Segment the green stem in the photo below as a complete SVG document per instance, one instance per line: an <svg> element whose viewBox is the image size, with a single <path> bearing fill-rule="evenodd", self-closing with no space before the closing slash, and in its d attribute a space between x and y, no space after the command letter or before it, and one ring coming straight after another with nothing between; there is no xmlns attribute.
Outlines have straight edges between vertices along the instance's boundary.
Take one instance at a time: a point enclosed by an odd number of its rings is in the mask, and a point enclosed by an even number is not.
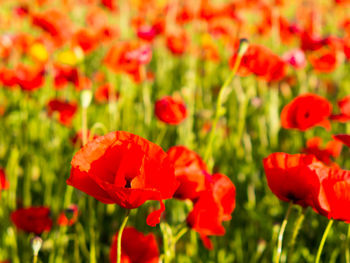
<svg viewBox="0 0 350 263"><path fill-rule="evenodd" d="M87 143L88 139L87 132L87 108L83 107L82 110L82 142L83 146Z"/></svg>
<svg viewBox="0 0 350 263"><path fill-rule="evenodd" d="M122 234L128 220L130 212L130 210L127 210L126 214L122 223L119 229L117 243L117 263L121 263L121 248Z"/></svg>
<svg viewBox="0 0 350 263"><path fill-rule="evenodd" d="M172 255L171 253L172 251L170 250L172 237L172 233L171 229L167 223L161 221L160 226L163 238L163 253L164 263L168 263L171 262Z"/></svg>
<svg viewBox="0 0 350 263"><path fill-rule="evenodd" d="M37 263L38 257L38 255L34 255L33 258L33 263Z"/></svg>
<svg viewBox="0 0 350 263"><path fill-rule="evenodd" d="M347 238L346 243L345 253L346 263L350 263L350 250L349 252L350 248L350 223L348 226Z"/></svg>
<svg viewBox="0 0 350 263"><path fill-rule="evenodd" d="M284 219L281 226L278 237L277 252L276 256L275 263L279 263L282 251L282 244L284 232L286 227L293 203L291 202L290 202Z"/></svg>
<svg viewBox="0 0 350 263"><path fill-rule="evenodd" d="M326 228L322 237L321 242L318 249L315 261L315 263L319 263L322 251L327 237L330 229L331 229L331 227L334 221L333 219L330 219Z"/></svg>
<svg viewBox="0 0 350 263"><path fill-rule="evenodd" d="M90 238L90 263L97 263L96 256L96 237L94 229L94 219L95 215L94 211L93 202L94 201L92 197L88 197L88 204L90 212L90 220L89 224Z"/></svg>
<svg viewBox="0 0 350 263"><path fill-rule="evenodd" d="M289 244L288 258L287 260L288 262L292 262L292 255L294 251L294 249L296 238L298 234L303 222L305 218L306 208L303 208L301 212L299 213L299 217L298 217L296 222L295 223L293 231L291 240Z"/></svg>
<svg viewBox="0 0 350 263"><path fill-rule="evenodd" d="M186 227L182 229L176 234L176 235L173 240L173 244L175 247L175 245L180 238L188 231L188 228Z"/></svg>
<svg viewBox="0 0 350 263"><path fill-rule="evenodd" d="M216 109L214 119L212 123L212 127L209 136L209 138L206 150L204 156L204 161L207 162L211 156L212 148L212 146L215 136L216 127L220 117L224 114L224 109L222 105L227 97L231 91L232 90L228 89L232 81L235 76L240 64L240 62L243 56L243 54L240 55L238 55L233 68L229 76L224 83L220 89L216 106Z"/></svg>

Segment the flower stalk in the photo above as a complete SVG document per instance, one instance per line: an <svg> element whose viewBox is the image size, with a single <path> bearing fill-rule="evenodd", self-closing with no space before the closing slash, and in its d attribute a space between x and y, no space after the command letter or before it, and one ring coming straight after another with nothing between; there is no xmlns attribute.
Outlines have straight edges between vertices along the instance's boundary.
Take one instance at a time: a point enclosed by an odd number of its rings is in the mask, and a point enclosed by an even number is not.
<svg viewBox="0 0 350 263"><path fill-rule="evenodd" d="M318 249L315 261L315 263L319 263L322 251L326 240L332 225L334 221L333 219L330 219L325 230L321 240L321 242Z"/></svg>
<svg viewBox="0 0 350 263"><path fill-rule="evenodd" d="M121 263L121 248L122 234L128 220L130 212L130 210L127 210L126 214L122 223L119 229L117 240L117 263Z"/></svg>

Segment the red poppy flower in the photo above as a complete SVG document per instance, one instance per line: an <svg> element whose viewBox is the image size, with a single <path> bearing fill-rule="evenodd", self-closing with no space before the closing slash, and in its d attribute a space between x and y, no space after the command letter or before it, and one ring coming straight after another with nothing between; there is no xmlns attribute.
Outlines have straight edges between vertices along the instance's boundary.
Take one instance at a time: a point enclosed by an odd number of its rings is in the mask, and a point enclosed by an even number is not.
<svg viewBox="0 0 350 263"><path fill-rule="evenodd" d="M338 103L337 103L341 113L339 114L332 114L330 117L330 119L335 121L342 122L346 122L350 121L350 95L349 95L338 101Z"/></svg>
<svg viewBox="0 0 350 263"><path fill-rule="evenodd" d="M92 85L92 81L87 77L85 76L79 76L77 86L76 84L75 89L78 91L87 90L91 90Z"/></svg>
<svg viewBox="0 0 350 263"><path fill-rule="evenodd" d="M74 46L78 46L86 53L88 53L92 51L97 47L99 42L95 34L94 34L90 31L84 28L79 30L73 35L72 41Z"/></svg>
<svg viewBox="0 0 350 263"><path fill-rule="evenodd" d="M252 73L261 78L269 82L274 81L278 81L282 79L285 75L286 67L286 63L277 55L267 48L261 45L251 44L246 52L242 58L238 72L242 76L246 76ZM237 58L237 53L235 53L230 61L230 66L233 67Z"/></svg>
<svg viewBox="0 0 350 263"><path fill-rule="evenodd" d="M79 74L77 68L76 68L66 65L55 64L54 67L54 85L56 89L63 89L69 82L76 86L80 85L79 84Z"/></svg>
<svg viewBox="0 0 350 263"><path fill-rule="evenodd" d="M336 68L338 64L337 60L336 51L332 49L324 48L317 50L310 54L308 58L309 61L313 67L316 72L323 73L328 73L333 72Z"/></svg>
<svg viewBox="0 0 350 263"><path fill-rule="evenodd" d="M124 229L121 242L121 263L159 263L159 251L155 235L152 232L146 235L132 227L128 227ZM117 239L118 233L116 233L113 239L113 242L110 251L110 262L115 263L117 258Z"/></svg>
<svg viewBox="0 0 350 263"><path fill-rule="evenodd" d="M53 10L48 10L42 13L37 13L32 15L32 21L33 25L37 26L46 32L52 37L56 44L60 46L64 43L64 40L67 40L71 34L71 24L68 16L59 11L55 9L51 9Z"/></svg>
<svg viewBox="0 0 350 263"><path fill-rule="evenodd" d="M303 94L295 98L288 104L284 107L281 113L281 124L283 128L288 129L296 129L304 131L315 126L322 126L329 130L330 124L328 118L331 114L332 106L326 99L314 94Z"/></svg>
<svg viewBox="0 0 350 263"><path fill-rule="evenodd" d="M112 11L116 11L118 9L117 2L116 0L101 0L102 5L103 5L108 8L108 9Z"/></svg>
<svg viewBox="0 0 350 263"><path fill-rule="evenodd" d="M350 5L350 0L334 0L334 2L338 5L342 5L347 6L345 5Z"/></svg>
<svg viewBox="0 0 350 263"><path fill-rule="evenodd" d="M0 166L0 192L1 194L1 190L7 190L9 187L9 183L6 178L5 172Z"/></svg>
<svg viewBox="0 0 350 263"><path fill-rule="evenodd" d="M9 69L4 67L0 69L0 83L5 86L10 87L12 87L16 85L17 83L16 73L15 70L11 69Z"/></svg>
<svg viewBox="0 0 350 263"><path fill-rule="evenodd" d="M137 28L137 36L141 39L145 40L146 41L152 42L154 38L158 35L157 29L153 26L146 25L142 25Z"/></svg>
<svg viewBox="0 0 350 263"><path fill-rule="evenodd" d="M15 73L16 71L16 79L17 83L21 88L22 90L29 91L33 91L38 89L41 88L44 83L44 70L41 68L37 69L33 68L29 68L29 67L22 64L19 64L16 68Z"/></svg>
<svg viewBox="0 0 350 263"><path fill-rule="evenodd" d="M116 131L100 137L90 142L76 153L71 163L72 165L71 174L66 183L92 196L103 203L110 204L115 203L127 209L132 209L138 207L148 200L156 200L160 202L161 208L151 213L147 219L147 224L154 226L160 221L160 216L165 208L162 200L167 199L172 197L178 185L175 177L173 168L166 153L157 145L139 136L123 131Z"/></svg>
<svg viewBox="0 0 350 263"><path fill-rule="evenodd" d="M342 148L342 143L336 140L329 141L324 148L321 148L322 140L320 137L313 137L307 141L306 146L302 151L307 154L312 154L316 156L316 158L327 165L330 165L332 162L331 157L335 158L339 156Z"/></svg>
<svg viewBox="0 0 350 263"><path fill-rule="evenodd" d="M223 211L222 209L215 199L211 191L203 191L195 203L193 209L189 214L187 218L187 223L189 227L199 233L204 245L208 249L213 249L213 246L210 240L207 236L213 235L220 236L225 234L225 229L222 225L223 217Z"/></svg>
<svg viewBox="0 0 350 263"><path fill-rule="evenodd" d="M339 134L337 135L333 135L333 138L340 141L345 145L348 147L350 147L350 135L344 134Z"/></svg>
<svg viewBox="0 0 350 263"><path fill-rule="evenodd" d="M94 95L95 97L96 102L100 103L104 103L109 102L110 97L113 91L112 89L112 85L108 83L99 86L96 90ZM119 98L119 94L120 93L116 92L115 97L115 99L117 99Z"/></svg>
<svg viewBox="0 0 350 263"><path fill-rule="evenodd" d="M320 190L320 179L316 171L316 168L325 166L313 155L299 154L292 155L280 152L269 154L268 158L264 158L263 163L268 185L272 192L281 200L287 202L292 202L303 207L309 206L314 207L315 203L314 200Z"/></svg>
<svg viewBox="0 0 350 263"><path fill-rule="evenodd" d="M37 207L33 207L17 209L17 210L11 213L11 221L15 224L17 228L26 232L32 232L38 235L44 232L50 231L52 225L52 221L50 217L50 210L48 207L41 206Z"/></svg>
<svg viewBox="0 0 350 263"><path fill-rule="evenodd" d="M303 49L305 51L314 51L320 49L323 45L322 41L324 41L320 37L310 33L306 31L303 31L300 35L301 45L301 49Z"/></svg>
<svg viewBox="0 0 350 263"><path fill-rule="evenodd" d="M187 116L187 112L186 107L184 103L180 97L176 97L166 96L161 99L157 100L155 104L155 114L158 119L168 124L176 125L177 124L181 123Z"/></svg>
<svg viewBox="0 0 350 263"><path fill-rule="evenodd" d="M346 208L350 207L350 171L345 170L335 167L319 167L317 170L320 178L322 178L321 189L317 199L318 203L318 207L314 210L322 215L332 218L336 220L341 220L350 223L350 210Z"/></svg>
<svg viewBox="0 0 350 263"><path fill-rule="evenodd" d="M170 148L167 152L170 160L174 166L176 179L178 180L180 184L174 195L174 197L181 199L190 199L192 200L198 197L201 191L207 190L210 177L208 170L205 164L199 155L195 152L189 149L184 146L175 146Z"/></svg>
<svg viewBox="0 0 350 263"><path fill-rule="evenodd" d="M77 104L74 102L66 102L63 100L57 99L53 99L49 101L48 106L48 113L50 117L54 112L58 112L59 116L59 122L64 125L66 126L70 126L73 119L77 110Z"/></svg>
<svg viewBox="0 0 350 263"><path fill-rule="evenodd" d="M189 40L187 35L185 31L183 30L176 33L168 34L166 37L166 41L168 49L175 55L181 55L185 53L187 49L189 44Z"/></svg>
<svg viewBox="0 0 350 263"><path fill-rule="evenodd" d="M211 178L211 183L207 190L201 192L198 199L195 201L193 209L189 214L187 218L187 225L194 230L199 233L204 245L207 249L212 249L213 246L208 236L213 235L225 235L225 230L222 224L223 221L227 221L231 219L231 214L235 207L235 198L236 194L234 185L228 177L222 174L214 174Z"/></svg>
<svg viewBox="0 0 350 263"><path fill-rule="evenodd" d="M217 173L212 175L211 180L212 178L212 189L215 200L219 203L223 210L223 221L226 221L231 220L231 215L235 208L235 205L236 191L235 187L231 180L225 175L223 174Z"/></svg>
<svg viewBox="0 0 350 263"><path fill-rule="evenodd" d="M68 209L67 209L59 215L59 217L57 221L57 224L61 226L71 226L77 221L78 217L78 206L76 205L70 205Z"/></svg>
<svg viewBox="0 0 350 263"><path fill-rule="evenodd" d="M105 65L117 73L124 72L132 76L135 81L139 81L143 80L141 73L141 66L147 64L151 61L152 55L152 50L148 44L144 44L137 42L121 42L111 47L106 56L104 60Z"/></svg>
<svg viewBox="0 0 350 263"><path fill-rule="evenodd" d="M349 20L349 24L346 29L347 33L347 37L346 35L343 40L344 45L343 47L343 51L347 60L350 60L350 18Z"/></svg>

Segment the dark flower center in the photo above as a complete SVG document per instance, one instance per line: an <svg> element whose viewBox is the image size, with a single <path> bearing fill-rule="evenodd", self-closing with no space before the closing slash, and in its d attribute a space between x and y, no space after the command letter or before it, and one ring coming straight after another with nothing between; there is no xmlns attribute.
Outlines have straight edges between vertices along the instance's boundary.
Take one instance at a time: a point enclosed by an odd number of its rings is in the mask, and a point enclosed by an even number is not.
<svg viewBox="0 0 350 263"><path fill-rule="evenodd" d="M126 178L125 177L126 182L124 187L127 188L131 188L131 180L129 180Z"/></svg>

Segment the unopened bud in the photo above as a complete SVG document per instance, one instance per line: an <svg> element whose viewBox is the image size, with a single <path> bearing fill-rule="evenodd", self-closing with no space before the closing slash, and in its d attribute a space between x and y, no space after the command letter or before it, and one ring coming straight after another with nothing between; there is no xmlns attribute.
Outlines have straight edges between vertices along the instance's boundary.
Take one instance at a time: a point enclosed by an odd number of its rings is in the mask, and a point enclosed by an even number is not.
<svg viewBox="0 0 350 263"><path fill-rule="evenodd" d="M240 38L240 43L238 51L238 56L241 56L242 57L245 53L247 50L249 46L249 43L247 39L243 38L241 40Z"/></svg>
<svg viewBox="0 0 350 263"><path fill-rule="evenodd" d="M31 243L33 251L33 255L36 256L37 256L41 248L43 240L42 242L42 239L38 236L34 237L31 241Z"/></svg>
<svg viewBox="0 0 350 263"><path fill-rule="evenodd" d="M81 91L81 104L83 108L87 108L90 104L92 99L92 93L90 89L86 89Z"/></svg>

